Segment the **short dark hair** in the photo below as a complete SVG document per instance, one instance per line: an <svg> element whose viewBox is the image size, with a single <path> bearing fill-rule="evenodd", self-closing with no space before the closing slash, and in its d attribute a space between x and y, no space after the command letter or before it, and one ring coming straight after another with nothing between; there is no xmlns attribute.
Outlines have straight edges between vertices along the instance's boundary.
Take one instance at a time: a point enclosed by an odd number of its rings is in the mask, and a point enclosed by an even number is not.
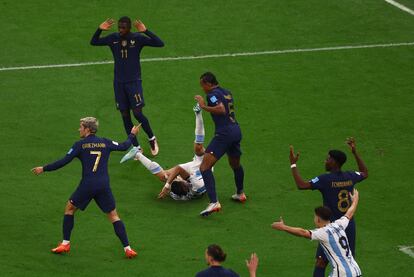
<svg viewBox="0 0 414 277"><path fill-rule="evenodd" d="M328 154L340 167L346 162L347 158L346 154L342 151L338 150L330 150Z"/></svg>
<svg viewBox="0 0 414 277"><path fill-rule="evenodd" d="M330 220L332 216L332 212L329 207L324 206L320 206L320 207L315 208L315 214L323 220L327 221L331 221Z"/></svg>
<svg viewBox="0 0 414 277"><path fill-rule="evenodd" d="M175 194L179 196L182 196L187 195L188 191L189 191L188 186L187 186L185 181L173 181L171 185L171 191Z"/></svg>
<svg viewBox="0 0 414 277"><path fill-rule="evenodd" d="M220 246L215 244L212 244L208 246L207 250L207 254L212 257L215 261L220 262L224 262L226 258L226 255Z"/></svg>
<svg viewBox="0 0 414 277"><path fill-rule="evenodd" d="M126 23L128 28L131 28L131 19L127 16L122 16L118 21L118 23Z"/></svg>
<svg viewBox="0 0 414 277"><path fill-rule="evenodd" d="M214 74L210 72L206 72L202 74L200 78L204 83L208 83L214 85L218 85L218 82Z"/></svg>

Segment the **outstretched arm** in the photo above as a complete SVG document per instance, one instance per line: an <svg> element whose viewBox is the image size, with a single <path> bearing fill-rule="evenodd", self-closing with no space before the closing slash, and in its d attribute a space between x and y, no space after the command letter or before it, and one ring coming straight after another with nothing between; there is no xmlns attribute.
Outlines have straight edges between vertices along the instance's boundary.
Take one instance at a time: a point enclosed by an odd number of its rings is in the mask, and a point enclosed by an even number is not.
<svg viewBox="0 0 414 277"><path fill-rule="evenodd" d="M164 42L157 36L146 28L146 26L138 19L134 21L134 25L138 31L138 32L146 34L149 37L141 37L141 41L143 45L147 46L158 47L162 47L164 46Z"/></svg>
<svg viewBox="0 0 414 277"><path fill-rule="evenodd" d="M290 155L289 155L291 167L292 174L296 184L298 188L299 189L303 190L310 189L312 188L310 183L302 179L297 168L297 166L296 164L299 158L299 154L298 152L295 156L294 151L292 144L290 147Z"/></svg>
<svg viewBox="0 0 414 277"><path fill-rule="evenodd" d="M360 157L356 150L356 146L355 139L352 137L348 138L347 137L346 143L348 144L351 149L351 151L354 156L358 166L359 170L359 173L360 171L364 178L364 179L368 177L368 170L365 164L361 158Z"/></svg>
<svg viewBox="0 0 414 277"><path fill-rule="evenodd" d="M53 171L58 169L62 167L71 162L74 158L78 156L80 150L76 143L75 143L66 155L66 156L61 159L49 164L45 166L42 166L36 167L31 170L35 175L39 175L46 171Z"/></svg>
<svg viewBox="0 0 414 277"><path fill-rule="evenodd" d="M246 260L246 265L249 271L249 276L252 277L256 277L256 273L259 261L259 259L256 254L257 253L252 253L250 259L251 260Z"/></svg>
<svg viewBox="0 0 414 277"><path fill-rule="evenodd" d="M352 218L357 208L359 200L359 193L355 188L353 191L353 194L350 193L350 197L352 201L352 203L350 207L348 209L345 215L349 220Z"/></svg>
<svg viewBox="0 0 414 277"><path fill-rule="evenodd" d="M101 23L100 25L96 32L94 34L90 42L91 45L96 46L101 46L108 45L109 41L109 36L108 36L101 38L100 37L101 34L103 30L108 30L111 28L115 21L112 19L108 19Z"/></svg>
<svg viewBox="0 0 414 277"><path fill-rule="evenodd" d="M177 165L170 170L170 173L166 182L164 186L158 196L158 198L163 198L169 193L171 189L171 185L177 176L181 176L183 179L187 179L189 176L189 174L182 168L178 165Z"/></svg>
<svg viewBox="0 0 414 277"><path fill-rule="evenodd" d="M128 149L131 146L133 138L137 135L140 129L141 124L140 124L136 126L133 126L129 135L128 136L128 137L124 142L120 143L113 141L112 142L109 147L111 151L124 151Z"/></svg>
<svg viewBox="0 0 414 277"><path fill-rule="evenodd" d="M311 239L311 233L307 230L301 228L288 226L284 224L282 217L281 216L279 221L275 222L271 225L273 229L274 229L287 232L293 235L306 238Z"/></svg>

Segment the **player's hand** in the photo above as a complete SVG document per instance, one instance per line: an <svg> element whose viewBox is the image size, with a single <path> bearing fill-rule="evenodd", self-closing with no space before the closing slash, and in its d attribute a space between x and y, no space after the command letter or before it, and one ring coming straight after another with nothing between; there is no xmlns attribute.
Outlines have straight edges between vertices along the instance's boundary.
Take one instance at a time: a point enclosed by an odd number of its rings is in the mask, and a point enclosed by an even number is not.
<svg viewBox="0 0 414 277"><path fill-rule="evenodd" d="M346 139L346 144L348 144L351 149L352 153L355 153L356 149L356 145L355 140L353 137L350 137Z"/></svg>
<svg viewBox="0 0 414 277"><path fill-rule="evenodd" d="M249 273L255 273L257 270L258 265L259 261L259 259L256 254L257 253L252 253L250 259L251 260L246 260L246 265L249 271Z"/></svg>
<svg viewBox="0 0 414 277"><path fill-rule="evenodd" d="M169 188L165 187L163 187L163 188L159 194L158 197L158 199L160 199L164 198L169 194L170 190Z"/></svg>
<svg viewBox="0 0 414 277"><path fill-rule="evenodd" d="M280 217L279 221L272 223L271 227L274 229L283 231L285 226L284 222L282 218L283 217Z"/></svg>
<svg viewBox="0 0 414 277"><path fill-rule="evenodd" d="M352 202L358 201L359 199L359 194L358 190L354 188L353 193L349 192L349 195Z"/></svg>
<svg viewBox="0 0 414 277"><path fill-rule="evenodd" d="M135 135L135 136L139 133L141 125L141 122L140 124L136 126L133 126L132 130L131 128L131 134Z"/></svg>
<svg viewBox="0 0 414 277"><path fill-rule="evenodd" d="M39 175L43 173L44 172L43 167L36 167L32 169L31 168L32 173L36 174L34 175Z"/></svg>
<svg viewBox="0 0 414 277"><path fill-rule="evenodd" d="M106 31L110 29L113 25L115 23L114 19L109 18L107 19L102 23L101 23L99 27L101 30L105 30Z"/></svg>
<svg viewBox="0 0 414 277"><path fill-rule="evenodd" d="M205 106L205 101L203 97L199 95L196 95L194 98L198 103L201 109L202 107L202 110Z"/></svg>
<svg viewBox="0 0 414 277"><path fill-rule="evenodd" d="M142 22L138 19L136 19L133 24L138 31L139 32L143 32L147 31L147 29L143 22Z"/></svg>
<svg viewBox="0 0 414 277"><path fill-rule="evenodd" d="M295 156L294 151L294 149L292 145L290 145L290 154L289 156L291 165L292 164L296 164L299 158L299 153L300 155L299 151Z"/></svg>

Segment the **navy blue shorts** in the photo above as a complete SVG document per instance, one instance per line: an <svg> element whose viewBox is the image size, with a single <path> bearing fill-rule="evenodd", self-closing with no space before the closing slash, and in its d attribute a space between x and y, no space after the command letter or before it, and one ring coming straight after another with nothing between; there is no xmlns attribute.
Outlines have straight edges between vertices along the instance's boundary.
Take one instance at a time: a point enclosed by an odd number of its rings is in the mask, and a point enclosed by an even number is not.
<svg viewBox="0 0 414 277"><path fill-rule="evenodd" d="M104 213L108 213L115 209L115 200L109 185L100 184L99 188L97 189L85 183L81 183L74 192L71 196L69 200L75 207L81 210L84 211L92 199L94 199L98 206Z"/></svg>
<svg viewBox="0 0 414 277"><path fill-rule="evenodd" d="M134 81L125 83L114 81L113 86L114 84L115 100L117 108L120 111L134 109L138 107L144 107L145 105L143 94L142 84L141 80Z"/></svg>
<svg viewBox="0 0 414 277"><path fill-rule="evenodd" d="M241 131L238 125L234 125L234 127L229 128L228 132L220 132L216 133L214 137L209 144L206 150L206 153L210 153L214 155L217 160L221 158L225 153L230 157L240 157L242 153L241 150L240 143L242 138Z"/></svg>
<svg viewBox="0 0 414 277"><path fill-rule="evenodd" d="M356 231L355 224L354 220L351 220L348 225L348 226L345 230L346 235L347 235L349 247L350 247L353 256L355 259L355 247ZM316 258L320 257L327 263L329 262L328 258L327 258L321 245L319 243L316 253Z"/></svg>

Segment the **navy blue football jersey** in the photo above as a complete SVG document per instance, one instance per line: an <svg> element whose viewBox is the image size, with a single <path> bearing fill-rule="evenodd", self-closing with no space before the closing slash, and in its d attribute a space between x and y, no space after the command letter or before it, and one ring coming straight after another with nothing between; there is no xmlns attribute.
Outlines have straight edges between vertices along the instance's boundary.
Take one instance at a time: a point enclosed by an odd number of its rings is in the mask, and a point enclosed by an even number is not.
<svg viewBox="0 0 414 277"><path fill-rule="evenodd" d="M213 107L221 103L224 105L226 112L224 115L219 115L211 113L212 118L215 124L216 133L223 131L233 126L238 124L235 117L234 105L234 101L231 92L220 87L217 87L209 92L207 95L208 106Z"/></svg>
<svg viewBox="0 0 414 277"><path fill-rule="evenodd" d="M207 269L196 274L196 277L239 277L239 275L233 271L229 269L227 269L221 266L212 266Z"/></svg>

